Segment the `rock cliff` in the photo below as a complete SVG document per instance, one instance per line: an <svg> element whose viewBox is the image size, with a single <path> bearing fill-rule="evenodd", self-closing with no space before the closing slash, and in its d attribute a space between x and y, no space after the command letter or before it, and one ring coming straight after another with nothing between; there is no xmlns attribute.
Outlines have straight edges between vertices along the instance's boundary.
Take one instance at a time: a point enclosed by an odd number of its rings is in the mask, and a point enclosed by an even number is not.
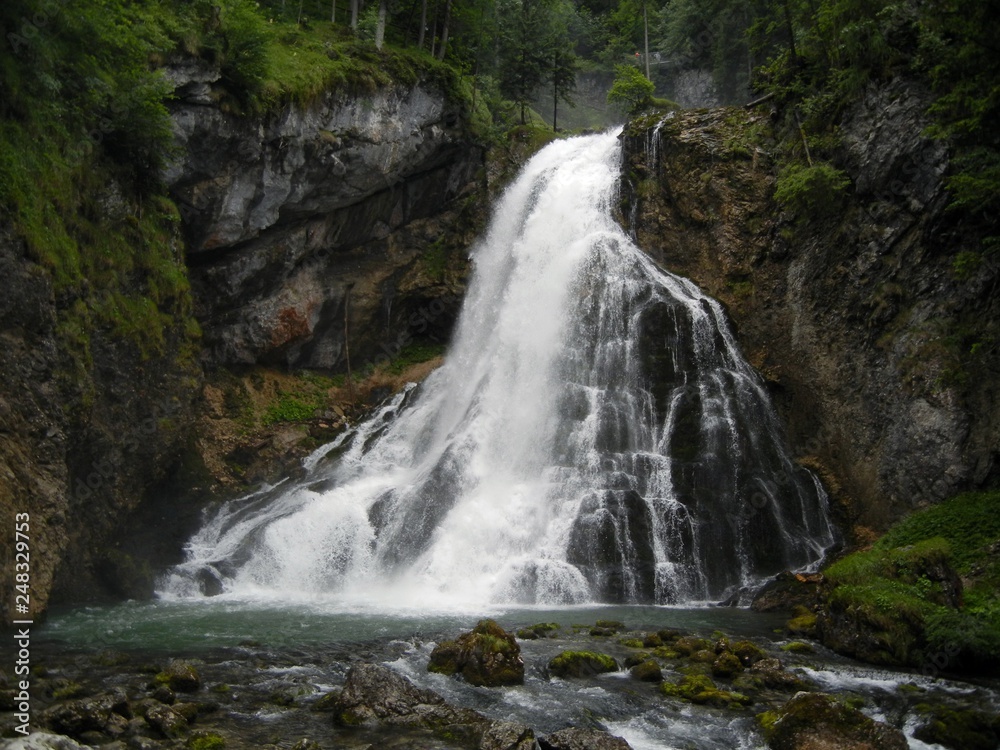
<svg viewBox="0 0 1000 750"><path fill-rule="evenodd" d="M822 217L784 214L773 198L777 148L770 114L732 109L688 111L634 122L625 136L627 194L623 210L641 245L668 269L689 277L727 305L748 357L764 373L801 461L818 472L832 492L841 523L862 539L914 508L936 502L958 491L995 483L1000 476L1000 400L997 393L998 268L988 260L962 268L962 250L977 247L947 211L943 180L948 164L946 147L923 136L927 98L915 87L899 82L870 90L843 119L836 163L853 181L843 210Z"/></svg>
<svg viewBox="0 0 1000 750"><path fill-rule="evenodd" d="M482 152L470 142L462 108L431 83L387 87L363 97L329 93L306 105L285 107L264 117L250 118L226 113L214 103L210 88L218 73L203 68L177 66L171 72L180 95L172 110L179 155L166 171L166 182L182 213L198 317L205 332L205 361L210 365L277 363L291 367L342 368L346 365L345 332L354 366L397 353L399 341L430 332L445 339L462 292L459 278L447 273L445 232L461 223L460 212L476 210L475 178L482 165ZM467 202L449 206L459 196Z"/></svg>
<svg viewBox="0 0 1000 750"><path fill-rule="evenodd" d="M0 512L12 520L16 511L31 514L31 615L41 615L51 600L76 601L149 595L152 583L148 564L133 558L136 542L126 530L142 525L158 530L156 544L179 548L198 507L163 488L189 453L205 367L264 363L343 370L349 344L354 369L395 356L413 340L445 340L461 298L465 269L465 244L476 230L481 149L472 143L462 104L433 82L387 87L356 96L329 93L307 104L290 104L263 115L242 115L229 111L217 68L186 60L166 69L177 93L171 105L176 148L163 175L181 219L170 224L175 257L167 264L183 291L184 305L165 304L142 274L118 272L111 287L84 277L62 287L12 231L0 235L0 333L6 353L0 362ZM155 347L143 341L144 331L119 310L104 323L94 311L125 297L157 320ZM120 213L122 226L143 222L142 210L111 185L101 210ZM5 544L1 586L13 589L13 549ZM137 260L146 251L136 244L131 251Z"/></svg>

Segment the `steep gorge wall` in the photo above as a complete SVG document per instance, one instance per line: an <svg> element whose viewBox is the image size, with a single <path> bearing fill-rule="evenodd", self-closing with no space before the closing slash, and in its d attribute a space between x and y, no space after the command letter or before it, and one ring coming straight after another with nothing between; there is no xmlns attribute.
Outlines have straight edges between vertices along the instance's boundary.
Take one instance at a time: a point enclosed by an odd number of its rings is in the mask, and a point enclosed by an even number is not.
<svg viewBox="0 0 1000 750"><path fill-rule="evenodd" d="M289 105L267 115L243 116L227 111L217 69L187 60L167 70L178 95L171 105L177 148L163 177L181 214L173 241L187 266L196 317L204 334L198 347L187 319L175 317L165 326L165 345L156 353L87 317L86 306L105 293L143 294L123 279L121 289L99 289L66 295L11 231L0 236L0 330L6 356L0 359L0 510L7 519L22 511L31 515L32 613L37 616L52 602L148 595L151 572L133 561L128 531L139 523L155 528L156 544L181 545L181 528L197 517L197 507L161 490L189 452L205 369L259 363L342 370L346 364L345 331L354 367L392 357L419 336L445 340L461 298L465 259L460 251L477 228L482 150L472 142L462 106L432 83L381 89L364 97L330 93L307 105ZM13 550L6 544L0 586L13 589ZM132 202L110 186L112 208L127 213Z"/></svg>
<svg viewBox="0 0 1000 750"><path fill-rule="evenodd" d="M924 138L926 99L919 91L901 82L869 93L843 120L837 163L853 180L845 207L830 217L793 217L772 200L777 170L770 114L731 109L690 111L634 123L625 137L627 182L634 205L628 218L642 246L668 269L689 277L726 304L748 357L766 377L799 460L818 471L833 494L838 520L861 541L908 511L963 490L994 484L1000 479L1000 400L995 345L1000 314L995 263L985 262L969 271L956 272L955 258L962 249L979 247L951 221L942 180L948 164L944 145Z"/></svg>

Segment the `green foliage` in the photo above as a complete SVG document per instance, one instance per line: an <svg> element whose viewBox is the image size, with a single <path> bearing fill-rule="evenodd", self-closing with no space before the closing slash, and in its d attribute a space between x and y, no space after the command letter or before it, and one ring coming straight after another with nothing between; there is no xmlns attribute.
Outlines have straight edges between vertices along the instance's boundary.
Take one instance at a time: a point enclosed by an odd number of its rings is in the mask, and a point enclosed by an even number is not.
<svg viewBox="0 0 1000 750"><path fill-rule="evenodd" d="M265 426L280 422L302 422L311 419L320 405L315 402L308 402L294 395L284 393L278 400L268 408L262 420Z"/></svg>
<svg viewBox="0 0 1000 750"><path fill-rule="evenodd" d="M821 218L835 214L843 204L844 194L851 181L843 172L828 164L820 163L810 166L797 163L791 163L783 169L778 178L774 197L784 208L794 212L801 220Z"/></svg>
<svg viewBox="0 0 1000 750"><path fill-rule="evenodd" d="M1000 668L1000 563L995 551L1000 543L1000 492L962 494L931 508L915 513L894 526L871 550L851 554L832 565L824 572L831 588L827 597L828 605L862 619L884 645L887 662L920 666L926 658L944 659L949 667L991 671ZM953 606L951 588L960 573L966 580L960 606Z"/></svg>
<svg viewBox="0 0 1000 750"><path fill-rule="evenodd" d="M444 354L445 346L441 344L425 343L413 343L404 347L400 352L386 367L387 372L393 375L400 375L414 365L429 361Z"/></svg>
<svg viewBox="0 0 1000 750"><path fill-rule="evenodd" d="M652 95L655 89L654 84L646 78L639 69L631 65L615 65L615 80L607 96L608 103L617 107L625 114L631 117L637 115L652 104Z"/></svg>

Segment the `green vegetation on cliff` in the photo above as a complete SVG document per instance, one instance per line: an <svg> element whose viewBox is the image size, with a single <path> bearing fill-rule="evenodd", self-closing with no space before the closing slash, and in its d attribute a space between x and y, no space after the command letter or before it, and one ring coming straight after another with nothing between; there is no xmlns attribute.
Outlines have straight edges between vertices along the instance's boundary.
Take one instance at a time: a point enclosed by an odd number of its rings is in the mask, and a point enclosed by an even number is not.
<svg viewBox="0 0 1000 750"><path fill-rule="evenodd" d="M869 550L851 554L827 568L826 612L819 625L824 642L874 662L947 670L996 671L1000 668L1000 520L1000 492L963 494L932 508L913 514L896 525Z"/></svg>

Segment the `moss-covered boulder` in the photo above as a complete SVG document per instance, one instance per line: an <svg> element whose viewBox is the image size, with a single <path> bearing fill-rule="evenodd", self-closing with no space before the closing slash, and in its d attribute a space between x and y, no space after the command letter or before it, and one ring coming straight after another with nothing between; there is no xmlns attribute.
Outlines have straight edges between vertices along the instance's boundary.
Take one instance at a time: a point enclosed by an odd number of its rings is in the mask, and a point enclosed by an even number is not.
<svg viewBox="0 0 1000 750"><path fill-rule="evenodd" d="M427 671L451 675L459 674L470 684L481 686L495 686L524 684L524 666L519 647L514 637L492 620L481 620L471 632L463 634L455 641L446 641L438 645L432 652Z"/></svg>
<svg viewBox="0 0 1000 750"><path fill-rule="evenodd" d="M166 685L175 692L195 692L201 687L200 675L194 665L186 661L180 660L175 660L170 662L166 669L157 676L157 682Z"/></svg>
<svg viewBox="0 0 1000 750"><path fill-rule="evenodd" d="M749 667L763 659L768 655L760 648L750 641L744 640L733 643L731 647L732 651L740 660L744 667Z"/></svg>
<svg viewBox="0 0 1000 750"><path fill-rule="evenodd" d="M549 672L555 676L575 678L587 677L602 673L617 671L618 665L614 658L606 654L589 651L564 651L549 661L548 666Z"/></svg>
<svg viewBox="0 0 1000 750"><path fill-rule="evenodd" d="M757 717L767 737L770 750L812 750L819 748L826 750L907 750L908 746L905 736L897 729L886 724L872 720L856 709L844 706L828 695L819 693L799 693L777 710L765 712Z"/></svg>
<svg viewBox="0 0 1000 750"><path fill-rule="evenodd" d="M630 674L633 678L641 681L652 682L661 682L663 678L661 666L654 660L648 659L631 667Z"/></svg>
<svg viewBox="0 0 1000 750"><path fill-rule="evenodd" d="M516 630L516 637L523 640L534 640L546 637L553 637L559 631L559 625L556 623L540 623Z"/></svg>
<svg viewBox="0 0 1000 750"><path fill-rule="evenodd" d="M746 706L752 704L752 699L744 694L721 689L706 675L687 675L676 683L662 682L660 688L661 692L666 696L685 700L698 705L709 705L719 708Z"/></svg>
<svg viewBox="0 0 1000 750"><path fill-rule="evenodd" d="M721 677L729 678L743 671L744 667L740 659L733 653L729 651L723 651L712 663L712 674Z"/></svg>
<svg viewBox="0 0 1000 750"><path fill-rule="evenodd" d="M773 658L767 658L756 662L750 669L750 674L759 679L764 687L787 692L811 690L813 686L806 679L785 670L780 660Z"/></svg>
<svg viewBox="0 0 1000 750"><path fill-rule="evenodd" d="M914 733L916 739L929 743L936 743L952 750L996 750L1000 745L1000 717L975 710L963 710L949 707L924 705L918 707L927 717Z"/></svg>
<svg viewBox="0 0 1000 750"><path fill-rule="evenodd" d="M685 656L689 656L698 651L705 650L714 651L714 645L710 640L693 636L682 636L673 641L669 647Z"/></svg>

